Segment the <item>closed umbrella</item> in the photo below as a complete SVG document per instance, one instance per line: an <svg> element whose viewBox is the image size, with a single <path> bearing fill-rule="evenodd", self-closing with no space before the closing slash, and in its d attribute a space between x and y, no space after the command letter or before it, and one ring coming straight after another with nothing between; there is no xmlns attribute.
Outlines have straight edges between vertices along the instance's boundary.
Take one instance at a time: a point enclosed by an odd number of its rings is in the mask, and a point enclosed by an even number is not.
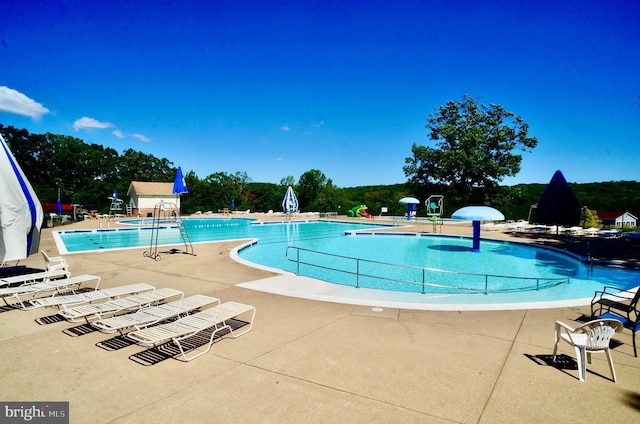
<svg viewBox="0 0 640 424"><path fill-rule="evenodd" d="M42 206L33 189L5 142L4 138L0 134L0 263L23 259L30 255L39 251L40 231L44 216Z"/></svg>
<svg viewBox="0 0 640 424"><path fill-rule="evenodd" d="M557 170L554 174L551 180L545 189L537 205L536 212L536 221L540 224L550 225L561 226L575 226L579 224L581 207L575 195L566 180L561 171Z"/></svg>
<svg viewBox="0 0 640 424"><path fill-rule="evenodd" d="M178 167L174 181L173 189L172 192L173 194L178 196L185 193L188 193L188 189L187 189L184 177L181 168L182 167Z"/></svg>
<svg viewBox="0 0 640 424"><path fill-rule="evenodd" d="M180 165L177 170L172 191L173 194L176 195L176 208L180 209L179 208L179 198L181 194L188 193L188 191L182 171Z"/></svg>
<svg viewBox="0 0 640 424"><path fill-rule="evenodd" d="M298 200L291 186L289 186L286 191L282 204L284 212L291 214L292 213L297 213L299 209L299 205Z"/></svg>

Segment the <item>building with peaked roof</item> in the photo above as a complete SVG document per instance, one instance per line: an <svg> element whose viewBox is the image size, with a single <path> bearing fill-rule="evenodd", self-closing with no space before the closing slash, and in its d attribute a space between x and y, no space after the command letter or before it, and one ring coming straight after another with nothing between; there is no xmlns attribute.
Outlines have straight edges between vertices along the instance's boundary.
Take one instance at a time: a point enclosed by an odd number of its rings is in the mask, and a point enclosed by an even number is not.
<svg viewBox="0 0 640 424"><path fill-rule="evenodd" d="M603 226L624 228L625 227L636 227L638 218L630 213L628 212L620 213L622 212L597 212L597 216L602 222Z"/></svg>
<svg viewBox="0 0 640 424"><path fill-rule="evenodd" d="M127 194L130 198L129 203L133 216L146 217L152 216L155 206L160 203L175 204L178 211L180 207L180 197L173 194L173 182L149 182L131 181Z"/></svg>

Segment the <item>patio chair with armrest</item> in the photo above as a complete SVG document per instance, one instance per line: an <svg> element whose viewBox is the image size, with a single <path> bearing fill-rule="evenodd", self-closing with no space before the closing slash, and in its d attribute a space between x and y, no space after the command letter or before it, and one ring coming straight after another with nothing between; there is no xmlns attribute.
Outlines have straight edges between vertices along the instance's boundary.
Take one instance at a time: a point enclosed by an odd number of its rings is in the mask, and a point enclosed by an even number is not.
<svg viewBox="0 0 640 424"><path fill-rule="evenodd" d="M583 382L586 381L586 362L591 363L591 353L606 353L610 369L613 377L613 381L617 382L614 366L610 349L610 341L615 332L622 330L622 323L614 319L598 319L584 324L574 329L568 325L560 321L555 321L555 342L553 354L553 361L555 364L558 345L561 339L574 347L576 354L576 358L578 365L579 380Z"/></svg>
<svg viewBox="0 0 640 424"><path fill-rule="evenodd" d="M638 304L640 300L640 286L625 290L609 286L605 286L602 291L596 291L591 302L591 317L610 318L619 320L625 328L629 328L632 333L632 339L634 354L637 358L636 342L635 335L640 322L640 313Z"/></svg>
<svg viewBox="0 0 640 424"><path fill-rule="evenodd" d="M177 345L185 361L190 361L210 351L215 337L220 332L226 330L232 338L237 338L251 331L256 312L255 307L248 305L230 301L197 313L183 317L173 322L146 328L128 333L127 337L144 346L153 347L171 341ZM208 329L213 329L205 349L190 357L186 355L182 342ZM235 332L227 321L251 314L248 323L249 327L239 332Z"/></svg>
<svg viewBox="0 0 640 424"><path fill-rule="evenodd" d="M45 261L45 269L48 271L61 270L68 271L68 265L65 259L61 257L51 257L47 255L44 251L40 251Z"/></svg>

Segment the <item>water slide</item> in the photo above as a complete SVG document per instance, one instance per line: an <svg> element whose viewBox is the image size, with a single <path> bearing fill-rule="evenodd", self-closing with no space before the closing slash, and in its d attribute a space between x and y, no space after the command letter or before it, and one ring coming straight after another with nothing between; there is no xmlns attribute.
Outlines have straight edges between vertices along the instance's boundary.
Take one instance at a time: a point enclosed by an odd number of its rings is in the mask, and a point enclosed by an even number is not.
<svg viewBox="0 0 640 424"><path fill-rule="evenodd" d="M352 208L353 209L348 210L347 215L351 217L359 216L364 217L369 219L373 219L373 216L366 211L368 206L364 205L360 205Z"/></svg>

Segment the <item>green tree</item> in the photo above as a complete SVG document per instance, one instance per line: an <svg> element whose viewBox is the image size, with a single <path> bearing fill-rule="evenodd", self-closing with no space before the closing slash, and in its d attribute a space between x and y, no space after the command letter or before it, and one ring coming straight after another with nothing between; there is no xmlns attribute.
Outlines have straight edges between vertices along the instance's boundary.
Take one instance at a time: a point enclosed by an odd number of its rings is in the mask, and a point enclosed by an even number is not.
<svg viewBox="0 0 640 424"><path fill-rule="evenodd" d="M177 168L174 167L172 162L165 158L161 159L149 154L134 150L130 148L124 151L119 159L117 170L118 174L131 181L160 182L164 182L173 181Z"/></svg>
<svg viewBox="0 0 640 424"><path fill-rule="evenodd" d="M292 176L286 176L280 180L280 185L286 188L286 187L291 186L293 187L295 184L295 178Z"/></svg>
<svg viewBox="0 0 640 424"><path fill-rule="evenodd" d="M466 202L492 202L499 183L505 176L514 176L520 171L521 155L512 152L516 150L527 151L537 147L537 138L527 136L529 127L520 117L498 105L489 105L479 104L470 96L464 95L461 100L449 102L427 117L426 128L430 130L429 138L435 143L435 148L416 144L412 146L413 157L406 158L405 175L415 184L441 183L449 185L453 195Z"/></svg>
<svg viewBox="0 0 640 424"><path fill-rule="evenodd" d="M312 169L302 174L299 179L297 196L300 210L306 210L310 209L315 205L313 205L321 191L326 185L327 178L320 170Z"/></svg>
<svg viewBox="0 0 640 424"><path fill-rule="evenodd" d="M598 218L596 211L589 210L586 206L581 208L581 216L580 221L583 228L599 228L603 222Z"/></svg>

